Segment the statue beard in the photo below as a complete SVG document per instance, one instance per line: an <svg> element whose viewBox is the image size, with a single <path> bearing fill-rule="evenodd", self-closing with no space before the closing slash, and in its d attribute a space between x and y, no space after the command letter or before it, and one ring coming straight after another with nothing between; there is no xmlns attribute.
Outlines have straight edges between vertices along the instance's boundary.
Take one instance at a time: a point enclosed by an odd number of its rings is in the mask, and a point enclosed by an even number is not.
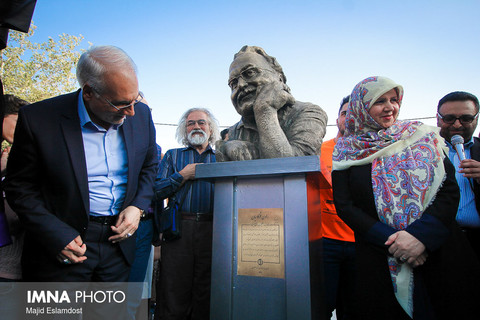
<svg viewBox="0 0 480 320"><path fill-rule="evenodd" d="M193 146L197 146L202 145L208 140L208 135L203 130L199 129L193 129L188 135L187 139L189 143ZM200 133L201 134L196 134L196 133Z"/></svg>

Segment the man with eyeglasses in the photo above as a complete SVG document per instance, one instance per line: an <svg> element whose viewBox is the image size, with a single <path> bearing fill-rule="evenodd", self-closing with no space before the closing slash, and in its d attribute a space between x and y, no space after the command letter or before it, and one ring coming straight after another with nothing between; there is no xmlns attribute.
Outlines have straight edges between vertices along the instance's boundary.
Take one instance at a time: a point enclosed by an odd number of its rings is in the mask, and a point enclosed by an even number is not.
<svg viewBox="0 0 480 320"><path fill-rule="evenodd" d="M214 183L195 179L195 168L198 163L212 163L216 161L215 152L212 148L213 143L219 139L219 133L217 121L208 109L202 108L193 108L186 111L180 119L176 134L178 142L186 147L168 150L163 157L155 184L155 196L158 201L162 201L175 195L181 220L181 238L176 240L162 242L161 270L156 314L163 320L181 320L185 319L200 320L208 320L210 312L210 290L212 246L213 210Z"/></svg>
<svg viewBox="0 0 480 320"><path fill-rule="evenodd" d="M437 109L437 126L440 127L440 135L446 139L449 150L449 158L456 168L456 178L461 192L461 196L456 219L476 253L478 258L480 258L480 150L480 139L472 136L477 126L479 111L479 101L476 96L468 92L456 91L448 94L439 101ZM465 158L461 162L450 139L455 135L461 135L464 140Z"/></svg>
<svg viewBox="0 0 480 320"><path fill-rule="evenodd" d="M141 102L142 97L139 93L135 64L122 49L112 46L93 47L82 54L77 65L77 79L81 87L78 91L39 102L20 110L14 146L11 151L6 180L6 195L10 205L19 216L26 230L23 260L24 279L28 281L109 282L127 282L130 267L135 255L135 232L153 197L153 185L158 161L154 126L149 108Z"/></svg>
<svg viewBox="0 0 480 320"><path fill-rule="evenodd" d="M326 131L327 115L318 105L296 101L290 92L290 88L286 84L286 77L281 67L274 57L269 56L262 48L254 46L244 46L235 56L230 68L228 84L231 90L231 100L236 110L242 117L240 121L229 129L229 140L217 142L216 149L217 161L228 161L247 160L263 158L275 158L312 155L319 154L322 141Z"/></svg>

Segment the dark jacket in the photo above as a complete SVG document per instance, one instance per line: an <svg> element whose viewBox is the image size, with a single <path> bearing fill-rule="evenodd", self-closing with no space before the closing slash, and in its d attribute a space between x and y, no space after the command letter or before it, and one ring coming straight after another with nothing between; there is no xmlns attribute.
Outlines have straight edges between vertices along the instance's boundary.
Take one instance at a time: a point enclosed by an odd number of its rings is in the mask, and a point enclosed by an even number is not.
<svg viewBox="0 0 480 320"><path fill-rule="evenodd" d="M480 161L480 138L474 137L474 143L470 150L470 155L471 159L478 161ZM477 211L480 215L480 184L474 179L473 178L474 189L475 199Z"/></svg>

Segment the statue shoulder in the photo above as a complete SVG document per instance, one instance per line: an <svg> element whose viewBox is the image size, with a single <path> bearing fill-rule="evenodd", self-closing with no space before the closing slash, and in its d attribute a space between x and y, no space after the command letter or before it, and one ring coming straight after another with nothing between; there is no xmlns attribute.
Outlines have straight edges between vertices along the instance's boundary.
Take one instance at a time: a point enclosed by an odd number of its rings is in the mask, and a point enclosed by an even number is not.
<svg viewBox="0 0 480 320"><path fill-rule="evenodd" d="M285 114L285 119L290 119L291 121L294 119L315 119L320 121L324 125L326 125L328 118L327 113L319 106L310 102L306 102L296 101L296 103L290 107L290 108Z"/></svg>
<svg viewBox="0 0 480 320"><path fill-rule="evenodd" d="M305 102L297 101L296 102L293 106L297 112L303 112L301 113L308 112L312 112L324 115L326 116L326 112L319 106L315 104L309 102Z"/></svg>

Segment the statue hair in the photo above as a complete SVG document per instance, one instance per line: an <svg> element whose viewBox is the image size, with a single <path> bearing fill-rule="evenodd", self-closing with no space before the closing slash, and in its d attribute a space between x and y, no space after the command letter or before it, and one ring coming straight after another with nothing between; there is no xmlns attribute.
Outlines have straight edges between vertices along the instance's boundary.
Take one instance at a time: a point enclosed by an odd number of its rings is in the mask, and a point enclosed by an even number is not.
<svg viewBox="0 0 480 320"><path fill-rule="evenodd" d="M283 82L286 83L287 80L282 68L278 62L277 61L275 57L270 56L265 52L263 48L256 46L250 46L246 45L241 48L239 52L238 52L234 55L234 59L235 59L240 55L244 53L256 53L264 57L267 62L269 63L273 70L274 70L279 73Z"/></svg>

